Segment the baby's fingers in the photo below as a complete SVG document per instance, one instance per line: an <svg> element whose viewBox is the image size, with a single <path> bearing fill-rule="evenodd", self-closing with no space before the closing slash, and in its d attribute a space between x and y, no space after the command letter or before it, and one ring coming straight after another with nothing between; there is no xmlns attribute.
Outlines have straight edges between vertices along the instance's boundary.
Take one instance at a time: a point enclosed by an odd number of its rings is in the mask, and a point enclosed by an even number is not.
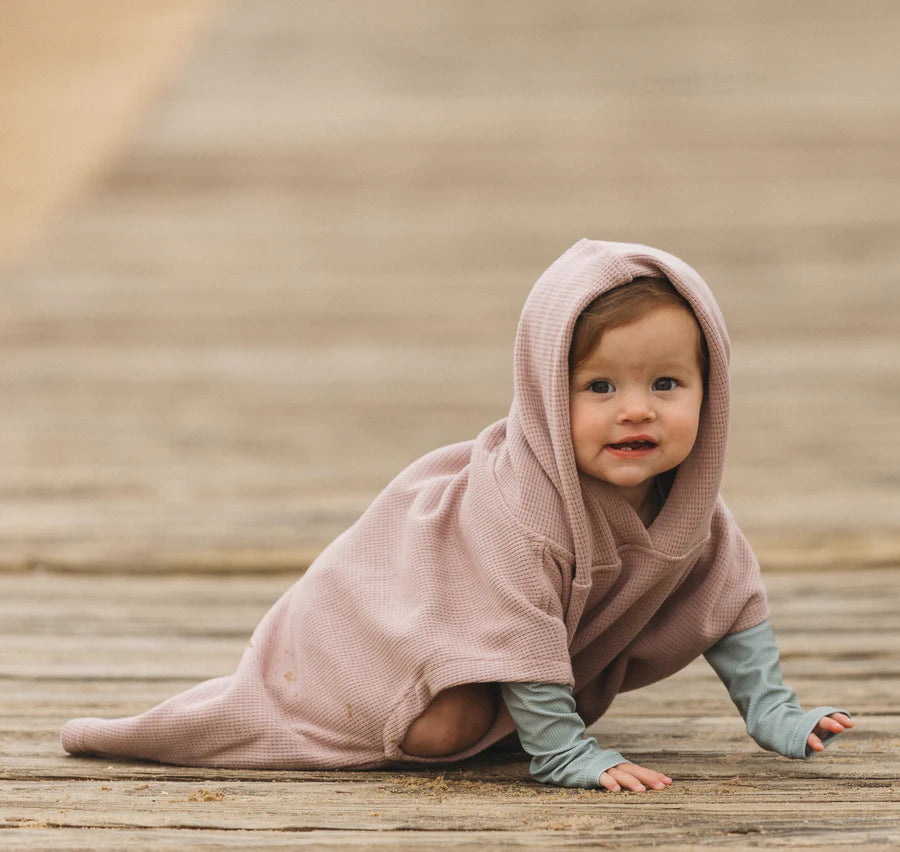
<svg viewBox="0 0 900 852"><path fill-rule="evenodd" d="M600 784L613 792L617 792L624 788L636 792L645 792L646 788L639 779L630 773L620 769L614 768L614 769L603 773L600 777Z"/></svg>
<svg viewBox="0 0 900 852"><path fill-rule="evenodd" d="M853 726L852 720L844 714L836 713L829 716L822 717L817 724L812 733L809 734L807 741L808 746L817 752L824 750L824 745L820 737L830 734L836 735Z"/></svg>
<svg viewBox="0 0 900 852"><path fill-rule="evenodd" d="M838 734L842 733L845 729L853 726L852 721L843 714L833 714L835 715L822 717L814 729L814 732L821 736L827 733Z"/></svg>
<svg viewBox="0 0 900 852"><path fill-rule="evenodd" d="M854 726L854 721L842 713L836 713L823 718L821 721L829 720L837 723L844 728L850 728Z"/></svg>
<svg viewBox="0 0 900 852"><path fill-rule="evenodd" d="M624 788L636 792L644 792L649 788L659 790L663 789L672 783L671 779L661 773L634 764L622 763L601 774L599 781L600 785L613 792L617 792Z"/></svg>
<svg viewBox="0 0 900 852"><path fill-rule="evenodd" d="M599 776L599 784L606 789L612 792L617 792L621 790L621 786L612 776L607 770Z"/></svg>

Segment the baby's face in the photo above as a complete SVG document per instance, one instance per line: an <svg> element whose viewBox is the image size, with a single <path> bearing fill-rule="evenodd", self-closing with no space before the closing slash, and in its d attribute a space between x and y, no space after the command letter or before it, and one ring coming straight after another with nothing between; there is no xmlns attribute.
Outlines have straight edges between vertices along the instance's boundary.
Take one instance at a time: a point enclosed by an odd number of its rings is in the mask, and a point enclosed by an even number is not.
<svg viewBox="0 0 900 852"><path fill-rule="evenodd" d="M704 384L699 355L700 330L692 313L685 308L667 304L653 309L635 322L606 331L592 354L574 370L570 380L570 419L575 457L579 471L619 487L631 502L646 492L654 476L677 466L689 455L697 436Z"/></svg>

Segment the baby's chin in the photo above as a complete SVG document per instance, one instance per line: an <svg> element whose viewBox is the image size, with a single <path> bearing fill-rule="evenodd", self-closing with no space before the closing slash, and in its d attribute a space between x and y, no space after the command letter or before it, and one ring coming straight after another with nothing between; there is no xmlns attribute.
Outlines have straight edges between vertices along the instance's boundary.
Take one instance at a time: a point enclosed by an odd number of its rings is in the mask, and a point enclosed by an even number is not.
<svg viewBox="0 0 900 852"><path fill-rule="evenodd" d="M578 469L581 475L598 482L603 482L616 488L632 490L641 488L642 486L649 488L655 478L656 474L648 476L638 472L621 472L621 475L610 476L579 466Z"/></svg>

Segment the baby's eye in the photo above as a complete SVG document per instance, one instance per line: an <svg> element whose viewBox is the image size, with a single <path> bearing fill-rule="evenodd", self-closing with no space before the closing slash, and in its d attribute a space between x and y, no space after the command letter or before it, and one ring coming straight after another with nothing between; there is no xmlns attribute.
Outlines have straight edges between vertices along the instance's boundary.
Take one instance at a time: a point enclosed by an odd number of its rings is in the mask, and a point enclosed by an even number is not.
<svg viewBox="0 0 900 852"><path fill-rule="evenodd" d="M590 383L589 388L592 393L603 394L612 393L615 389L611 382L604 380L596 380Z"/></svg>
<svg viewBox="0 0 900 852"><path fill-rule="evenodd" d="M664 377L656 379L653 385L653 389L657 391L670 391L676 389L678 385L678 383L676 379L669 377Z"/></svg>

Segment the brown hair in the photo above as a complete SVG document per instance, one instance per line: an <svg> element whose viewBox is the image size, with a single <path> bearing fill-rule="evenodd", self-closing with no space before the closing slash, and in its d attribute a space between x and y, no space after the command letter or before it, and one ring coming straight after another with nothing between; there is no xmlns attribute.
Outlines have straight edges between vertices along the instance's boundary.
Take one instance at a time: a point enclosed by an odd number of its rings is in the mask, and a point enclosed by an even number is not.
<svg viewBox="0 0 900 852"><path fill-rule="evenodd" d="M667 279L640 277L629 283L610 290L593 300L579 316L574 326L569 353L569 366L570 372L589 357L599 343L602 335L605 331L634 322L656 307L671 305L682 307L694 314L690 304ZM698 359L705 379L708 373L709 355L705 338L700 328Z"/></svg>

